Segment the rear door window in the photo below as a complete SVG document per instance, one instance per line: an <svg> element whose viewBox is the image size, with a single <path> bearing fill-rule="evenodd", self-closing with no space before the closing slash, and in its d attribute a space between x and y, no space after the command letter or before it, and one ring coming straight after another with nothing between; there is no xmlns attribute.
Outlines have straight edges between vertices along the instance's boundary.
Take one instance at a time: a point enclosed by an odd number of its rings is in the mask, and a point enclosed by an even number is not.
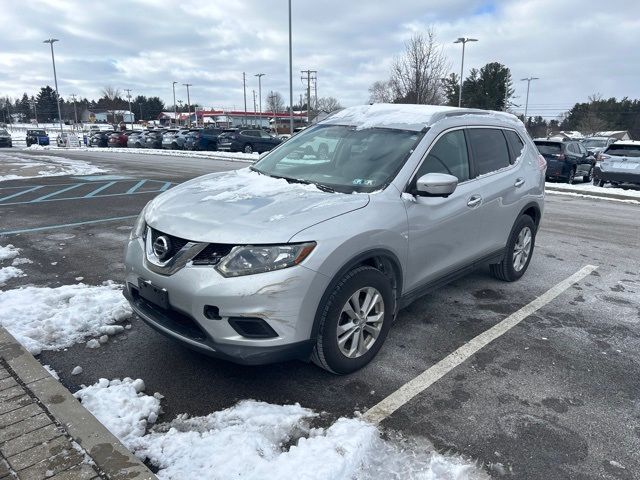
<svg viewBox="0 0 640 480"><path fill-rule="evenodd" d="M510 156L505 137L501 129L489 128L473 128L467 130L467 136L473 157L476 175L482 175L497 171L510 165Z"/></svg>

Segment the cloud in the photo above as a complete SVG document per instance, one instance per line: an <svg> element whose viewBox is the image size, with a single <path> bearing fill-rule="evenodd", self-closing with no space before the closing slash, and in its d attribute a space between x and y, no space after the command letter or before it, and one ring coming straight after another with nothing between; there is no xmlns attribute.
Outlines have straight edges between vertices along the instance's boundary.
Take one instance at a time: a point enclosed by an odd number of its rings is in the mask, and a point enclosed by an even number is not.
<svg viewBox="0 0 640 480"><path fill-rule="evenodd" d="M345 105L366 103L371 82L387 77L389 64L412 33L433 25L455 72L460 68L460 46L451 42L461 35L480 39L466 49L465 72L496 60L512 69L517 98L514 103L523 103L526 85L518 79L533 75L541 78L532 85L529 112L551 117L596 92L606 96L640 98L640 62L636 62L640 28L640 4L623 0L597 1L564 0L469 0L408 0L355 2L294 0L293 4L294 100L305 90L299 71L308 68L318 70L318 95L336 97ZM0 56L0 95L21 96L23 92L35 93L43 84L53 84L49 49L41 41L52 36L61 39L55 46L60 93L65 97L72 93L96 99L105 85L132 89L134 94L157 95L172 103L171 81L192 83L191 100L208 106L242 106L242 72L247 72L249 98L258 85L254 73L263 72L263 91L276 90L288 98L288 21L286 0L246 0L239 2L203 2L199 0L184 0L180 2L136 1L87 2L67 0L7 2L0 18L3 46ZM187 96L179 87L178 99Z"/></svg>

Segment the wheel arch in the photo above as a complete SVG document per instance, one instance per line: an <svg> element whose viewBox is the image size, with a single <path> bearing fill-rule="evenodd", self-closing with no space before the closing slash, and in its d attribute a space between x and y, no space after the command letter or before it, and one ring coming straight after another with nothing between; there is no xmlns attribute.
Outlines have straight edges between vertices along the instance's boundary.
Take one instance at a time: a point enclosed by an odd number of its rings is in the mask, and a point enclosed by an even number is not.
<svg viewBox="0 0 640 480"><path fill-rule="evenodd" d="M521 210L514 222L514 225L521 216L526 215L530 216L533 220L537 230L539 226L541 219L542 215L542 211L539 205L535 202L531 202L521 209Z"/></svg>

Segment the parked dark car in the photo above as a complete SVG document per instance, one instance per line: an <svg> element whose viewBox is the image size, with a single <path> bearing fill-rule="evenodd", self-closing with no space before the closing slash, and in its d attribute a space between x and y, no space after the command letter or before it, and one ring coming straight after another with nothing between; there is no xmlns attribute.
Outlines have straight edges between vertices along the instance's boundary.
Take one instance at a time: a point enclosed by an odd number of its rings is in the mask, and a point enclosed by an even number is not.
<svg viewBox="0 0 640 480"><path fill-rule="evenodd" d="M41 129L30 129L32 130L27 130L26 135L26 144L28 148L31 144L43 145L49 145L50 142L49 137L45 130Z"/></svg>
<svg viewBox="0 0 640 480"><path fill-rule="evenodd" d="M251 153L256 152L261 153L272 149L281 143L280 139L273 136L268 133L258 129L253 130L240 130L220 134L218 138L218 150L225 151Z"/></svg>
<svg viewBox="0 0 640 480"><path fill-rule="evenodd" d="M218 139L221 134L227 132L234 131L236 130L232 130L215 127L208 127L201 130L200 135L199 141L196 149L203 150L214 151L218 149Z"/></svg>
<svg viewBox="0 0 640 480"><path fill-rule="evenodd" d="M142 131L135 131L130 133L128 137L127 146L129 148L140 148L145 147L145 138L146 132Z"/></svg>
<svg viewBox="0 0 640 480"><path fill-rule="evenodd" d="M114 132L109 135L108 140L108 146L113 147L120 148L127 147L128 135L124 132Z"/></svg>
<svg viewBox="0 0 640 480"><path fill-rule="evenodd" d="M184 136L184 143L183 148L186 150L199 150L199 143L201 138L201 134L202 130L200 128L199 130L190 132Z"/></svg>
<svg viewBox="0 0 640 480"><path fill-rule="evenodd" d="M565 141L560 140L536 139L534 141L540 153L547 162L546 179L561 179L566 181L571 184L580 178L586 182L590 182L593 177L593 169L595 165L595 157L589 155L586 149L580 142L571 140Z"/></svg>
<svg viewBox="0 0 640 480"><path fill-rule="evenodd" d="M89 142L89 146L94 147L108 147L109 136L111 132L104 131L100 131L94 133L90 138Z"/></svg>
<svg viewBox="0 0 640 480"><path fill-rule="evenodd" d="M593 180L594 185L603 186L609 181L614 185L628 183L640 185L640 141L628 140L630 141L619 141L608 146L600 156L601 161L595 166Z"/></svg>
<svg viewBox="0 0 640 480"><path fill-rule="evenodd" d="M167 131L163 130L152 130L154 131L149 131L147 135L145 135L145 147L149 148L162 149L162 142L163 134Z"/></svg>
<svg viewBox="0 0 640 480"><path fill-rule="evenodd" d="M10 134L6 129L1 129L0 127L0 147L12 147L12 138Z"/></svg>

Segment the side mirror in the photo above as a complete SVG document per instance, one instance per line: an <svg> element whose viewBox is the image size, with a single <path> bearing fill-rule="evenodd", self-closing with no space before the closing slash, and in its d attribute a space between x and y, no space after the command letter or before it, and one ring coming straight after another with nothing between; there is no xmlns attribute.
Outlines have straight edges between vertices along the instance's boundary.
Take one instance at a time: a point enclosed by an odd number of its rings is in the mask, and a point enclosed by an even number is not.
<svg viewBox="0 0 640 480"><path fill-rule="evenodd" d="M422 196L447 197L453 193L457 187L458 181L457 177L448 174L436 173L429 173L422 176L417 180L416 187L417 195Z"/></svg>

